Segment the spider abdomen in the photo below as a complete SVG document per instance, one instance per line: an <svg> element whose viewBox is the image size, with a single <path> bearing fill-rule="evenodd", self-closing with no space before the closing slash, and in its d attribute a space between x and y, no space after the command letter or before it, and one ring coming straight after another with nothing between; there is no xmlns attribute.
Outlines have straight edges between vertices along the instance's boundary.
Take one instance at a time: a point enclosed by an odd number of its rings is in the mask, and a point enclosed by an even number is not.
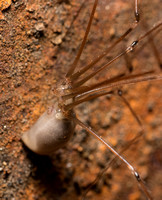
<svg viewBox="0 0 162 200"><path fill-rule="evenodd" d="M64 146L69 140L73 134L74 133L75 123L70 119L69 119L62 117L61 113L57 111L54 107L50 107L49 109L42 114L36 122L28 131L23 134L22 139L26 146L31 150L38 154L44 155L48 155L60 148Z"/></svg>

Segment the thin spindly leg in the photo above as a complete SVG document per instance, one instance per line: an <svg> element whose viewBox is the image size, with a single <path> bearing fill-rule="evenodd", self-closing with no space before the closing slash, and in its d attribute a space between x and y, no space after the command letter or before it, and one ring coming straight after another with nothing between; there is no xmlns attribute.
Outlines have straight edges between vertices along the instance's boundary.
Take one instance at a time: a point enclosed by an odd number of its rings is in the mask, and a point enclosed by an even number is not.
<svg viewBox="0 0 162 200"><path fill-rule="evenodd" d="M102 170L101 170L95 179L88 187L85 191L82 196L82 200L84 200L86 196L93 186L100 181L100 180L108 170L116 161L118 157L116 156L113 157L113 158L108 161L105 165L106 167ZM137 144L137 141L138 143L140 137L143 135L143 132L140 132L137 136L130 141L125 146L119 153L120 155L129 149L132 145Z"/></svg>
<svg viewBox="0 0 162 200"><path fill-rule="evenodd" d="M135 15L135 23L121 36L109 47L104 51L101 55L97 56L97 58L91 62L86 66L82 69L77 71L77 72L73 74L74 73L71 73L70 78L71 81L74 82L83 74L88 70L90 69L104 57L120 42L136 27L139 21L140 17L140 15L138 9L138 1L136 0L134 1L135 3L134 11Z"/></svg>
<svg viewBox="0 0 162 200"><path fill-rule="evenodd" d="M136 144L144 133L144 129L142 124L139 118L129 103L123 95L121 90L118 90L118 94L125 104L129 109L132 114L137 122L140 128L140 130L138 134L139 135L137 135L124 146L126 147L122 148L122 149L119 153L120 155L130 148L133 144ZM116 156L115 155L112 159L111 158L107 164L106 162L105 168L101 171L100 172L96 178L88 187L85 191L82 196L82 200L84 200L87 194L94 185L99 182L102 177L103 177L106 172L115 162L118 157Z"/></svg>
<svg viewBox="0 0 162 200"><path fill-rule="evenodd" d="M73 73L75 69L76 68L81 55L83 51L83 49L86 43L87 39L90 29L94 15L97 5L98 1L99 0L95 0L92 11L90 17L86 30L84 37L78 52L76 57L75 58L75 59L71 66L70 66L69 70L66 75L66 78L70 77Z"/></svg>
<svg viewBox="0 0 162 200"><path fill-rule="evenodd" d="M82 90L81 94L76 93L72 93L67 95L65 95L63 99L68 99L74 97L76 98L75 105L73 103L66 105L65 106L65 111L67 108L67 110L79 104L81 104L80 103L79 99L85 98L87 101L87 95L94 95L100 92L105 92L113 88L119 88L121 86L126 85L130 85L135 84L141 82L157 80L161 80L162 78L162 74L149 74L153 72L149 72L145 73L136 75L132 75L126 76L122 78L121 78L117 81L109 83L103 86L92 89L89 90L89 86L88 88L86 87L84 91L84 93ZM82 102L84 102L83 100Z"/></svg>
<svg viewBox="0 0 162 200"><path fill-rule="evenodd" d="M147 32L141 36L130 45L123 51L118 55L106 64L103 66L102 66L98 69L85 77L77 82L73 84L73 88L78 87L82 85L86 82L92 78L97 74L102 71L108 68L109 66L109 69L112 63L113 63L120 58L126 54L130 52L136 47L139 42L150 35L151 33L159 28L161 28L162 22L161 22Z"/></svg>
<svg viewBox="0 0 162 200"><path fill-rule="evenodd" d="M102 139L100 135L99 137L92 128L88 126L83 123L78 119L75 117L72 119L76 122L75 123L79 125L92 135L95 137L107 147L115 156L123 162L124 162L127 167L134 176L140 188L144 193L149 200L153 200L153 199L150 194L143 181L140 177L140 175L138 173L130 163L123 157L103 139Z"/></svg>
<svg viewBox="0 0 162 200"><path fill-rule="evenodd" d="M162 63L159 52L158 51L154 42L154 40L152 34L150 34L146 37L148 37L148 41L147 42L150 46L154 55L157 62L160 70L162 69ZM142 22L142 25L146 31L148 28L147 24L144 20L144 22Z"/></svg>

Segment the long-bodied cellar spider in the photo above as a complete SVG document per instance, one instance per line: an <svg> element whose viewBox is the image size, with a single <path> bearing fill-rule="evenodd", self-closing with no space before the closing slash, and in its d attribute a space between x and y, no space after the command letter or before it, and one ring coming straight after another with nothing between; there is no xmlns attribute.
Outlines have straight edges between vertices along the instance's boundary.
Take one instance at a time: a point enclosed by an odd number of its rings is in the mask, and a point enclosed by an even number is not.
<svg viewBox="0 0 162 200"><path fill-rule="evenodd" d="M132 77L132 75L126 74L127 77L131 76L130 80L134 80L131 82L136 82L134 81L138 79L143 80L143 77L148 77L149 76L153 78L158 78L161 76L156 74L156 76L154 76L152 72L150 74L145 74L145 72L150 71L153 69L151 67L150 70L147 69L147 70L143 72L143 70L139 69L139 72L138 69L136 73L133 74L142 74L142 76ZM143 34L136 35L135 40L131 40L135 42L131 43L128 41L126 45L126 48L125 46L121 46L120 49L122 53L123 55L124 53L124 48L127 51L131 50L127 48L131 47L129 48L136 46L136 41L142 39L143 35L145 38L145 33L148 33L148 30L153 30L152 26L151 28L146 31L143 32ZM119 120L120 116L115 112L118 112L114 110L114 115L118 115L118 116L111 116L110 118L108 117L112 124L117 122ZM128 67L131 67L133 61L129 62L131 59L128 57L126 57L125 59L125 63L126 61ZM75 187L79 194L80 190L79 182L76 178L75 183ZM110 126L109 121L102 126L105 130L106 129ZM82 153L82 147L75 145L75 147L78 151L78 152ZM89 160L93 160L94 158L92 154L90 152L90 155L86 158ZM113 28L110 32L113 41L114 34L114 32ZM121 82L126 80L121 76L121 78L119 75L118 80L118 81L121 80ZM145 192L147 197L150 198L152 197L146 193L148 193L147 189L144 189ZM73 104L68 104L70 105L65 106L65 110L70 108L71 110L71 107L69 107ZM114 96L111 91L106 98L110 98L109 94L110 95ZM130 29L125 29L127 30L123 30L126 34L128 33ZM122 73L126 73L127 71L119 68L120 69ZM79 123L82 126L87 129L87 127L86 127L78 121L75 122ZM131 22L133 23L131 25L134 29L134 27L136 23ZM105 98L101 98L103 102L102 103L106 102ZM98 79L104 80L104 77L98 77ZM136 173L136 171L132 172L135 173L136 176L138 180L139 179L137 174ZM67 78L69 78L70 71L68 71ZM114 38L114 42L117 41L118 36L117 38ZM112 76L113 72L107 72L107 74L110 73ZM109 6L111 5L108 5L106 9L109 10ZM96 69L94 67L93 72L94 72L98 69ZM138 20L138 16L137 14L136 17L137 22ZM112 56L110 54L110 58L106 58L111 60L111 58ZM137 65L136 62L134 60L135 65L134 63L135 67ZM87 88L83 88L83 90L87 91ZM100 165L102 165L102 163L103 162L99 161ZM115 142L112 138L112 142L113 144L113 141L115 145ZM116 197L116 200L118 197L121 198L119 193L119 196ZM154 27L158 29L158 25ZM158 67L158 69L154 71L160 71ZM79 88L79 84L75 86ZM95 16L97 21L98 16ZM56 89L59 89L57 88L53 90L55 91L56 94ZM97 50L91 50L94 52ZM86 54L82 56L86 57ZM135 70L137 69L133 69L133 73ZM96 95L99 95L100 97L100 93ZM115 95L119 95L118 94L114 94L115 97ZM93 120L93 115L92 117L92 122ZM130 135L129 137L128 135L128 141L129 139ZM122 35L122 30L121 33L120 35ZM70 164L67 166L70 167ZM111 53L113 53L112 51L111 49ZM109 61L105 61L106 63ZM104 64L100 64L101 66ZM132 71L130 70L132 69L128 70L128 71ZM105 107L104 105L104 109L106 109ZM135 121L132 123L136 123ZM92 124L94 123L90 122L88 123L92 123ZM129 168L133 168L131 167L129 166ZM143 187L141 184L141 188ZM134 2L137 3L137 1ZM117 55L119 55L118 52ZM129 78L126 79L129 80ZM145 79L149 80L147 78ZM67 79L68 81L70 80L68 79ZM91 97L88 98L91 99ZM94 100L93 104L95 102ZM62 102L61 105L63 105ZM63 198L61 197L60 197L61 199ZM95 38L95 33L94 36ZM121 94L120 92L118 93ZM120 101L122 102L121 99ZM62 109L61 106L60 108ZM99 119L100 121L100 116ZM86 120L89 121L91 120ZM40 153L42 152L37 152ZM129 197L132 198L134 197ZM138 12L136 13L138 14ZM95 52L94 54L96 54ZM79 113L78 115L80 115ZM38 27L37 28L38 30ZM90 44L90 41L89 42ZM112 43L113 45L113 42ZM100 43L99 44L100 46ZM150 49L151 51L151 48ZM93 60L93 57L92 58ZM121 59L120 60L121 62ZM116 84L116 81L115 82ZM95 111L94 112L95 114ZM140 128L139 129L140 131ZM132 133L132 130L131 131ZM40 164L41 166L41 163Z"/></svg>

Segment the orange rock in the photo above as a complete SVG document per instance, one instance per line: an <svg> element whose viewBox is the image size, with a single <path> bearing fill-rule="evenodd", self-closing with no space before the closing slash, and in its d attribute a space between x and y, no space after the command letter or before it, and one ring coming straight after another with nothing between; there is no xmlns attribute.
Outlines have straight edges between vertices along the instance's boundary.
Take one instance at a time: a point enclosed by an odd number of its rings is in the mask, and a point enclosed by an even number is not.
<svg viewBox="0 0 162 200"><path fill-rule="evenodd" d="M0 3L0 10L2 11L6 9L11 5L12 1L10 0L1 0Z"/></svg>

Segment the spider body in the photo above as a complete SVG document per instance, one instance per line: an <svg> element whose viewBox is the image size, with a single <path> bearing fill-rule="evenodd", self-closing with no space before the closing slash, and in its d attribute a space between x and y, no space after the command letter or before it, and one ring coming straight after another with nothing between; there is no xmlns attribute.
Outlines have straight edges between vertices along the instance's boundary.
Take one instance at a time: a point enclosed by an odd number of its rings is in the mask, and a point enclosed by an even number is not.
<svg viewBox="0 0 162 200"><path fill-rule="evenodd" d="M68 142L72 135L73 135L75 126L74 122L70 119L66 118L62 112L57 106L56 104L48 108L48 110L44 112L36 122L28 131L23 134L22 139L26 146L34 152L38 154L44 155L48 155L62 147Z"/></svg>
<svg viewBox="0 0 162 200"><path fill-rule="evenodd" d="M72 118L68 117L74 115L74 114L73 110L67 111L65 113L63 109L64 105L62 102L62 96L69 88L68 84L62 84L57 88L55 89L55 93L56 93L58 97L58 101L47 109L39 118L33 126L21 136L24 143L29 149L38 154L43 155L48 155L54 152L60 148L66 145L69 140L73 134L75 128L75 124Z"/></svg>

